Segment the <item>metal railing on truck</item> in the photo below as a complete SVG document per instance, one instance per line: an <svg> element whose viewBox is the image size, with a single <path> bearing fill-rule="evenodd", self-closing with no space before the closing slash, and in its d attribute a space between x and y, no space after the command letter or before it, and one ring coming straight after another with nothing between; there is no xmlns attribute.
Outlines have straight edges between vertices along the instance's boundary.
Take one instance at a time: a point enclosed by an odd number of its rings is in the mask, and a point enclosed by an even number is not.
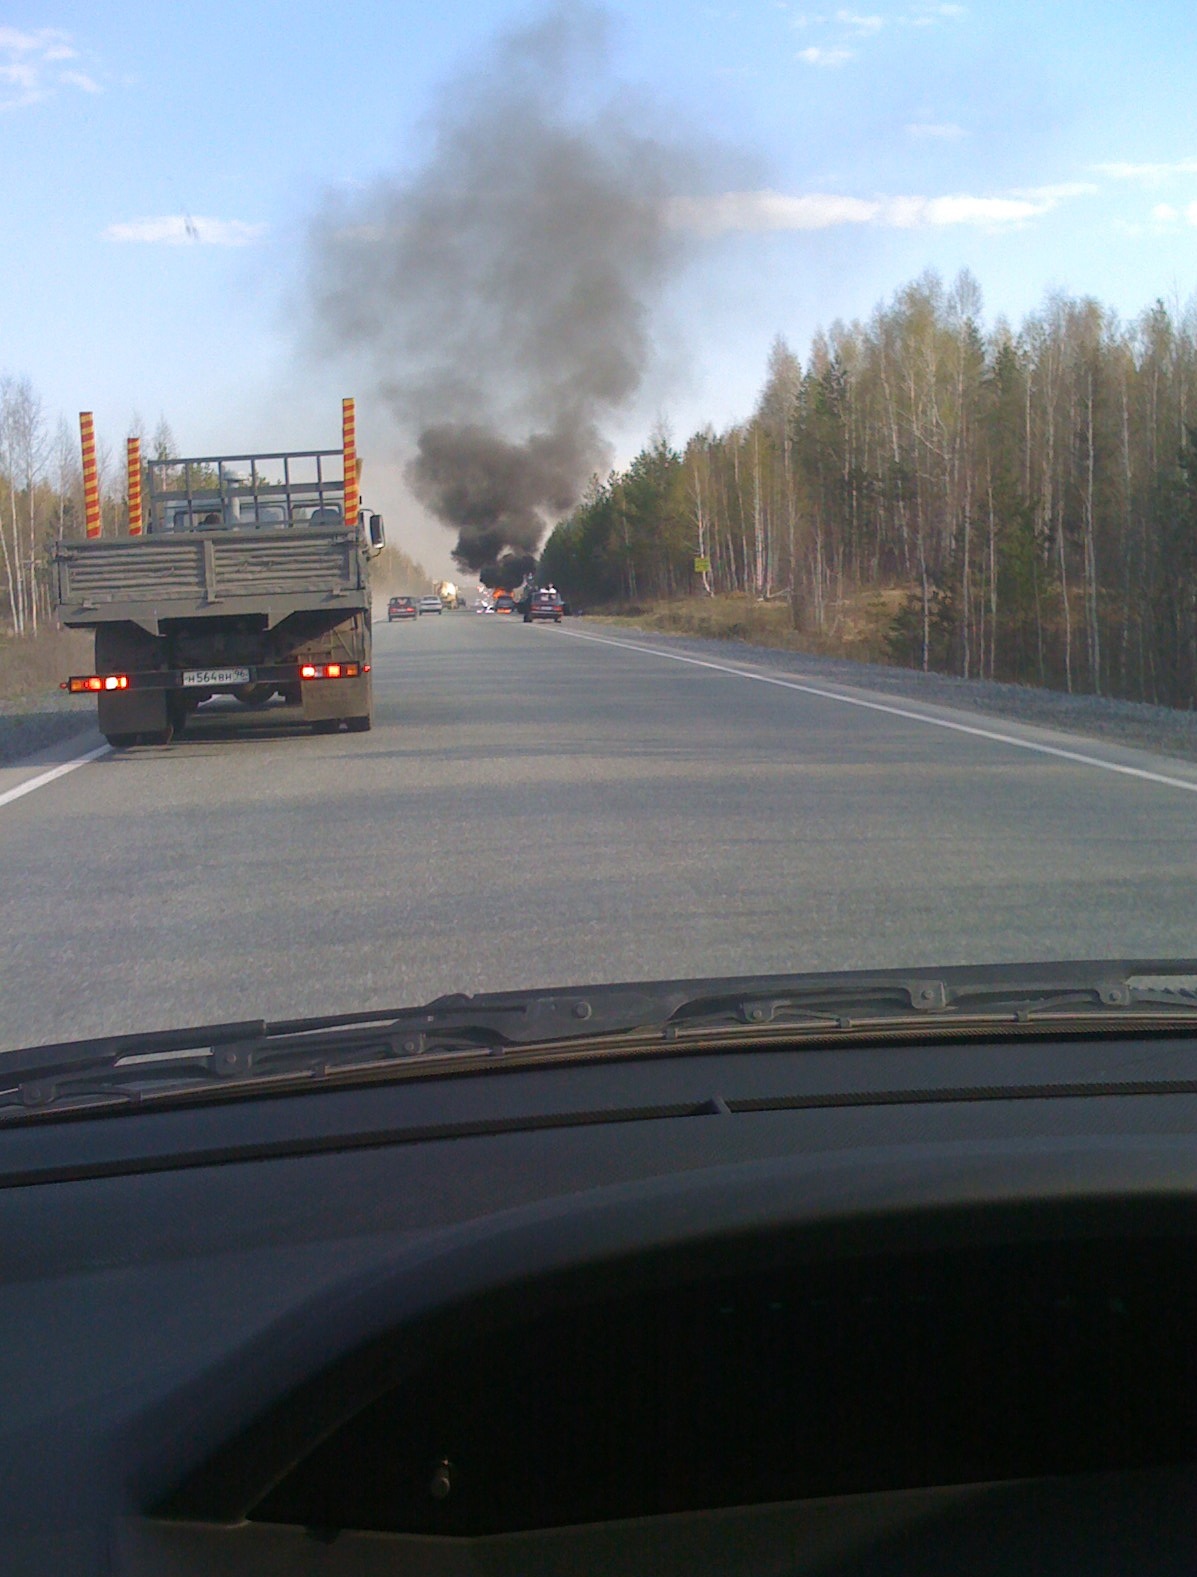
<svg viewBox="0 0 1197 1577"><path fill-rule="evenodd" d="M145 462L148 512L147 531L153 535L200 530L243 530L356 526L356 518L345 519L344 453L341 449L155 459Z"/></svg>

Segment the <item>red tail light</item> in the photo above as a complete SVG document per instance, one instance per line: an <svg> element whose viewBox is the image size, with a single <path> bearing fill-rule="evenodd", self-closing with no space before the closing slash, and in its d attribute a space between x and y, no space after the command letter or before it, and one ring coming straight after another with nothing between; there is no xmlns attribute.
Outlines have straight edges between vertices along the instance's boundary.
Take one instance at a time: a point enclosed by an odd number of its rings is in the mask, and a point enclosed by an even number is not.
<svg viewBox="0 0 1197 1577"><path fill-rule="evenodd" d="M109 675L73 676L60 687L68 689L70 693L83 693L124 690L128 688L129 680L127 674Z"/></svg>
<svg viewBox="0 0 1197 1577"><path fill-rule="evenodd" d="M300 675L302 680L334 679L356 677L369 670L356 663L329 663L325 664L313 663L301 664Z"/></svg>

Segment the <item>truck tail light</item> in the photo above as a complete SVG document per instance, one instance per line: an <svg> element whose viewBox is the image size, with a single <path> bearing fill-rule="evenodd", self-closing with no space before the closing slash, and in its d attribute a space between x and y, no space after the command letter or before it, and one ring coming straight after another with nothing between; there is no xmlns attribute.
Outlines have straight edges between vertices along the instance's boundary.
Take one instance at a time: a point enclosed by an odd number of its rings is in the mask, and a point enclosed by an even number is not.
<svg viewBox="0 0 1197 1577"><path fill-rule="evenodd" d="M128 676L124 674L108 675L73 676L60 684L60 688L67 690L71 693L87 693L124 690L129 686Z"/></svg>
<svg viewBox="0 0 1197 1577"><path fill-rule="evenodd" d="M334 679L360 676L364 670L358 663L332 663L322 664L304 663L300 669L300 679L306 681L324 679Z"/></svg>

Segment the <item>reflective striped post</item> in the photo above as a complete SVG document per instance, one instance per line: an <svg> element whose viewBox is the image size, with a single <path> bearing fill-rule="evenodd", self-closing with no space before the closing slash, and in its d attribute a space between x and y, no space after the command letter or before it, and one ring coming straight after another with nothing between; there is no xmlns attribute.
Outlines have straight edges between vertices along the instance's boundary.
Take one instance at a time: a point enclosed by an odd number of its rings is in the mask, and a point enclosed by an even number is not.
<svg viewBox="0 0 1197 1577"><path fill-rule="evenodd" d="M93 412L80 412L80 419L86 534L90 538L101 535L101 511L93 416Z"/></svg>
<svg viewBox="0 0 1197 1577"><path fill-rule="evenodd" d="M129 536L137 536L143 533L142 477L140 442L139 437L128 437L127 442L127 488L129 523Z"/></svg>
<svg viewBox="0 0 1197 1577"><path fill-rule="evenodd" d="M344 398L342 404L344 511L346 525L357 526L359 506L358 480L359 470L356 447L355 406L354 398Z"/></svg>

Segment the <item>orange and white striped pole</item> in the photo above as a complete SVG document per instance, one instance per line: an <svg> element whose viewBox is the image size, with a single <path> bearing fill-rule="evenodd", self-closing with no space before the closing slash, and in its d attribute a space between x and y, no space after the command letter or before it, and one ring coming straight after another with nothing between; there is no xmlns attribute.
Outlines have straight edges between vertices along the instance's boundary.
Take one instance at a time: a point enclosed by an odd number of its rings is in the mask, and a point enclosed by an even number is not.
<svg viewBox="0 0 1197 1577"><path fill-rule="evenodd" d="M353 398L343 398L342 405L343 467L344 489L344 516L347 525L356 527L359 513L359 466L356 447L355 403Z"/></svg>
<svg viewBox="0 0 1197 1577"><path fill-rule="evenodd" d="M80 412L80 418L86 533L89 538L98 537L101 533L101 512L93 412Z"/></svg>
<svg viewBox="0 0 1197 1577"><path fill-rule="evenodd" d="M142 477L140 442L139 437L128 437L127 442L127 489L129 524L129 536L140 536L143 528Z"/></svg>

